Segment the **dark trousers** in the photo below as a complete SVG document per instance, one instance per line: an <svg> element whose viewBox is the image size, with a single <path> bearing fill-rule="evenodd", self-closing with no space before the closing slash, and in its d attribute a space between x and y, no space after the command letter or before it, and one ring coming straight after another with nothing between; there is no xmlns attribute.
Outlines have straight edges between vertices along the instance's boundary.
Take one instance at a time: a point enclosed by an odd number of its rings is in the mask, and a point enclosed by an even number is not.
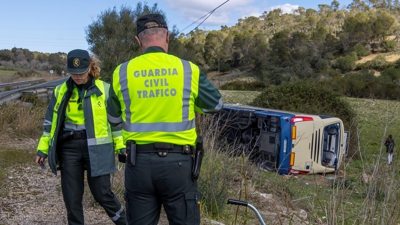
<svg viewBox="0 0 400 225"><path fill-rule="evenodd" d="M129 225L157 225L160 217L161 205L164 207L170 225L181 225L185 224L192 225L196 225L200 224L200 214L198 200L200 196L198 188L197 181L192 181L191 176L191 170L193 161L191 156L187 154L175 153L169 153L166 157L161 157L154 153L148 153L144 154L137 154L136 166L126 166L125 173L125 185L126 191L125 196Z"/></svg>
<svg viewBox="0 0 400 225"><path fill-rule="evenodd" d="M87 178L89 187L94 198L105 210L112 221L116 224L125 225L127 222L124 209L111 190L110 175L105 175L97 177L91 177L88 148L86 139L74 140L64 141L61 145L60 159L61 171L61 183L63 196L67 212L68 224L72 225L79 224L84 224L84 218L82 201L84 190L84 171L87 167Z"/></svg>

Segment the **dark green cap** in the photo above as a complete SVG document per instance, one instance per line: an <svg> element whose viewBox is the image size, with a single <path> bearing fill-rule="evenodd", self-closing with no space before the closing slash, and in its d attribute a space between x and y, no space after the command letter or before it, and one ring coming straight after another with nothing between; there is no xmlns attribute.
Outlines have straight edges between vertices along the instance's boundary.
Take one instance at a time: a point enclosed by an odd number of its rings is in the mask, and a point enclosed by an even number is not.
<svg viewBox="0 0 400 225"><path fill-rule="evenodd" d="M90 58L89 54L86 50L76 49L71 51L70 51L67 56L67 72L71 73L72 74L82 74L88 71L88 70L90 66Z"/></svg>
<svg viewBox="0 0 400 225"><path fill-rule="evenodd" d="M155 28L163 28L168 29L168 28L163 16L159 14L148 14L138 18L137 23L137 35L146 29ZM154 22L157 24L144 25L149 22Z"/></svg>

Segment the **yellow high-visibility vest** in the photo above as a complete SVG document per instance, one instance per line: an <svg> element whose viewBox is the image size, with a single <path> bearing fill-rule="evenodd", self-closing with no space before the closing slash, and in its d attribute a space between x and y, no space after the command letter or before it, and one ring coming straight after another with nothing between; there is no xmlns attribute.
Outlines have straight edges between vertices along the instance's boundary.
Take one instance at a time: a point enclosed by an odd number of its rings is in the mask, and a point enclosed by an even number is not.
<svg viewBox="0 0 400 225"><path fill-rule="evenodd" d="M100 80L95 80L95 87L91 87L87 92L83 101L84 121L84 126L86 131L88 148L89 153L92 176L98 176L115 172L115 167L114 152L118 152L120 149L124 149L125 145L122 139L122 135L121 130L112 129L107 120L106 103L109 91L109 84ZM42 136L39 141L37 150L49 156L49 164L54 174L56 174L57 152L57 142L59 133L63 129L62 124L66 126L61 116L66 114L64 110L67 110L66 99L68 88L67 81L55 88L52 100L50 101L44 122L44 131ZM72 126L75 124L68 124ZM59 106L64 105L64 107Z"/></svg>
<svg viewBox="0 0 400 225"><path fill-rule="evenodd" d="M195 126L195 100L198 94L198 86L200 71L198 67L192 63L169 54L163 52L145 53L144 54L120 65L114 72L112 85L121 105L122 117L122 133L124 140L135 140L137 144L144 144L156 142L165 142L180 145L184 145L188 144L194 146L196 141L197 136Z"/></svg>

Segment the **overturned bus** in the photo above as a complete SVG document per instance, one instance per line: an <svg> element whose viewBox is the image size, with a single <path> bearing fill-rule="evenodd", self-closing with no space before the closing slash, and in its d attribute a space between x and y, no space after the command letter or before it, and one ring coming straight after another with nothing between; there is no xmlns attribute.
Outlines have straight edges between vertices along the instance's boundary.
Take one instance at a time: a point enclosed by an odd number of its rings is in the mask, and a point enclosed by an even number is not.
<svg viewBox="0 0 400 225"><path fill-rule="evenodd" d="M250 158L264 169L271 171L276 171L280 174L302 174L331 173L336 171L341 163L344 154L346 154L349 132L345 132L342 120L333 116L305 114L279 110L263 108L234 104L226 104L223 110L218 116L218 122L219 126L222 130L222 136L230 143L235 143L240 145L248 154Z"/></svg>

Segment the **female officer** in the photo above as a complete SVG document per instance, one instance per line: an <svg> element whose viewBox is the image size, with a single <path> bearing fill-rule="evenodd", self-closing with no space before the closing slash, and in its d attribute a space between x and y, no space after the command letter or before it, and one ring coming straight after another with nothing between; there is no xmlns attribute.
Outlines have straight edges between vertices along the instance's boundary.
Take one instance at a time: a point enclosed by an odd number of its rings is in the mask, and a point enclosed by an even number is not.
<svg viewBox="0 0 400 225"><path fill-rule="evenodd" d="M67 211L68 224L84 224L82 201L84 189L84 170L87 170L87 180L94 199L103 207L110 218L116 224L127 224L126 217L124 209L111 190L110 174L116 172L114 152L125 148L119 128L111 128L107 121L106 104L108 96L109 84L99 80L100 69L85 50L76 49L69 52L67 56L67 71L72 75L68 80L55 88L44 119L44 131L37 148L36 164L43 165L47 156L49 160L49 165L53 173L57 174L57 169L61 170L61 184L63 196Z"/></svg>

